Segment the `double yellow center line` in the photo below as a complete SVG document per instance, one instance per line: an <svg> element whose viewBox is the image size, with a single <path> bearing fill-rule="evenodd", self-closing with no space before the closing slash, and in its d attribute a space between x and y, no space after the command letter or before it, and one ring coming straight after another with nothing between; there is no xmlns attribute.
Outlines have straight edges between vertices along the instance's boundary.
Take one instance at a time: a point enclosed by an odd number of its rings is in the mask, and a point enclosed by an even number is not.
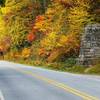
<svg viewBox="0 0 100 100"><path fill-rule="evenodd" d="M17 68L16 70L22 73L30 75L38 79L53 85L54 86L55 86L66 91L67 92L69 92L80 97L84 100L99 100L99 99L93 96L87 94L78 90L68 86L64 84L51 79L47 78L46 77L35 74L30 71L26 71L22 69ZM15 68L14 67L14 69L15 69Z"/></svg>

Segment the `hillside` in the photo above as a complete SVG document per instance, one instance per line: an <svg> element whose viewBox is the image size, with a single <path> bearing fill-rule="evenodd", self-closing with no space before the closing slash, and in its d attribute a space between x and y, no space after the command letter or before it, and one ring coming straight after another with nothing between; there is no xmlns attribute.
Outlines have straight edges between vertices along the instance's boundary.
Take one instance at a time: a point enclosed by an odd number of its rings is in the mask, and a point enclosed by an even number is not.
<svg viewBox="0 0 100 100"><path fill-rule="evenodd" d="M99 3L100 5L100 0L69 0L4 0L0 0L0 53L0 58L2 59L23 63L40 66L47 66L47 68L58 70L76 72L81 73L88 72L87 67L89 70L91 74L91 72L89 66L84 67L80 65L76 65L77 61L76 59L79 57L80 50L81 44L81 38L82 34L80 33L85 33L84 30L86 26L86 25L100 23L100 10ZM91 66L97 66L93 68L94 73L99 73L100 75L100 59L98 59L95 61L97 65L92 65L91 63Z"/></svg>

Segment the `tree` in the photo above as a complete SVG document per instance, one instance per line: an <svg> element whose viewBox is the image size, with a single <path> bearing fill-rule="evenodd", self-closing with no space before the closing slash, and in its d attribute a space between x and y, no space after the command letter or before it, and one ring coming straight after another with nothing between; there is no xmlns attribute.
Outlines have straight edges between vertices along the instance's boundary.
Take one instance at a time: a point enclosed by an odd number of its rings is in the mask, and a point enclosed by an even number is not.
<svg viewBox="0 0 100 100"><path fill-rule="evenodd" d="M91 6L89 10L89 12L91 15L91 17L92 15L94 19L92 20L95 22L96 22L100 23L100 0L96 0L95 2L95 0L91 0L90 5Z"/></svg>
<svg viewBox="0 0 100 100"><path fill-rule="evenodd" d="M0 4L1 6L5 6L5 0L0 0Z"/></svg>
<svg viewBox="0 0 100 100"><path fill-rule="evenodd" d="M72 55L72 53L76 55L77 54L78 54L80 43L80 37L82 30L82 29L86 23L87 24L91 19L89 13L88 15L89 3L91 3L87 0L56 0L52 0L52 2L51 4L46 11L44 15L38 16L36 19L35 28L39 30L40 32L44 34L44 37L42 38L40 43L41 43L42 48L45 48L48 52L48 50L50 51L49 60L49 62L51 58L52 59L51 61L52 61L57 58L60 57L65 54ZM53 53L53 56L52 55ZM52 58L53 57L53 59Z"/></svg>
<svg viewBox="0 0 100 100"><path fill-rule="evenodd" d="M1 27L3 28L3 26L5 27L4 31L6 32L2 31L2 35L4 36L9 34L9 36L11 36L12 41L12 45L11 47L18 49L23 47L25 44L27 40L27 34L29 34L32 29L33 23L34 25L34 20L37 14L39 14L40 5L38 1L36 2L32 0L6 0L5 5L5 7L2 7L1 10L3 18L2 21L2 25L3 23L5 24ZM6 24L6 28L5 26Z"/></svg>

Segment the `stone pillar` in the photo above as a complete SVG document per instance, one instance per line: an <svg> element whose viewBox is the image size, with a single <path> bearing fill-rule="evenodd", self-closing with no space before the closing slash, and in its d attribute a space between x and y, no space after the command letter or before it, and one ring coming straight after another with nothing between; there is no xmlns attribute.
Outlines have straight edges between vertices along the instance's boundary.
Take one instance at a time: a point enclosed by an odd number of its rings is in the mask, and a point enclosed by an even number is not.
<svg viewBox="0 0 100 100"><path fill-rule="evenodd" d="M100 24L90 24L92 25L87 25L85 28L84 33L82 35L81 43L80 52L78 60L78 64L81 65L87 65L85 66L90 65L96 64L95 63L95 62L98 58L100 61Z"/></svg>

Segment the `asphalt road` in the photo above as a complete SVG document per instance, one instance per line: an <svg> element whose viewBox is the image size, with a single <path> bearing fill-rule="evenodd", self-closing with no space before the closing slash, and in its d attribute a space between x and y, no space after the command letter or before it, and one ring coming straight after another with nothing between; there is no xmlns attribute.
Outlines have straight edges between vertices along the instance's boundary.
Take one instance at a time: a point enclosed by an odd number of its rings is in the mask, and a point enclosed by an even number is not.
<svg viewBox="0 0 100 100"><path fill-rule="evenodd" d="M100 76L82 75L68 73L55 71L39 68L12 63L4 61L0 61L0 100L100 100Z"/></svg>

